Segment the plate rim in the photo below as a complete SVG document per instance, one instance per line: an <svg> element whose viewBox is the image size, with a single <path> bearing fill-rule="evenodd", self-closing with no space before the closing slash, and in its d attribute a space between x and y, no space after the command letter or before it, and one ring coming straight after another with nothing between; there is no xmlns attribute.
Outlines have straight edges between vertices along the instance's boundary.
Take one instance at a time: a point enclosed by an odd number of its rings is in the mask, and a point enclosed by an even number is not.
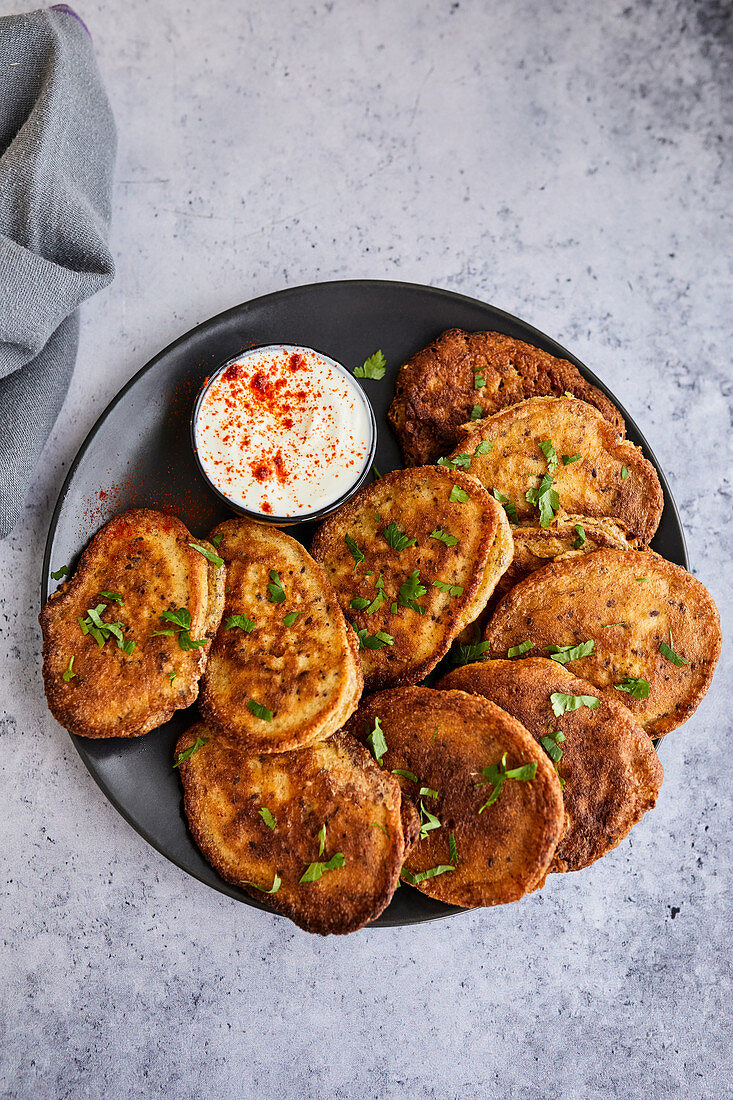
<svg viewBox="0 0 733 1100"><path fill-rule="evenodd" d="M60 513L68 495L77 469L109 414L122 400L139 379L157 366L162 360L203 330L217 326L247 308L264 305L269 300L316 289L368 287L385 290L398 290L433 294L443 299L449 298L473 306L491 310L498 320L519 326L539 341L536 346L553 345L550 353L574 364L584 378L603 392L620 412L626 424L630 421L645 456L654 466L661 483L665 503L671 510L673 520L679 532L684 567L689 571L690 565L685 533L677 505L666 476L645 436L623 405L604 382L581 360L553 338L519 317L478 298L436 286L400 280L358 278L317 281L272 291L227 308L192 327L169 343L132 374L108 402L89 428L72 461L63 482L49 522L41 569L40 606L44 605L49 597L51 551ZM222 879L214 886L161 848L146 828L134 822L101 777L93 769L77 738L67 730L67 734L92 779L123 820L161 856L203 885L257 910L276 916L282 916ZM386 917L386 909L376 921L368 924L365 929L405 927L447 919L469 913L472 909L451 906L452 911L436 913L410 920Z"/></svg>

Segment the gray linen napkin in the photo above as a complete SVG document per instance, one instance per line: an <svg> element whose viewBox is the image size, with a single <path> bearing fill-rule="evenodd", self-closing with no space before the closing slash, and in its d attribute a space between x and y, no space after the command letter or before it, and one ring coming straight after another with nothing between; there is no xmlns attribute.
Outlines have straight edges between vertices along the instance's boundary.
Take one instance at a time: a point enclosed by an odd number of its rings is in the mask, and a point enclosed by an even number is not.
<svg viewBox="0 0 733 1100"><path fill-rule="evenodd" d="M0 539L6 536L17 521L30 478L66 395L77 351L80 303L110 282L115 270L107 242L116 140L114 122L85 25L65 4L51 9L0 19Z"/></svg>

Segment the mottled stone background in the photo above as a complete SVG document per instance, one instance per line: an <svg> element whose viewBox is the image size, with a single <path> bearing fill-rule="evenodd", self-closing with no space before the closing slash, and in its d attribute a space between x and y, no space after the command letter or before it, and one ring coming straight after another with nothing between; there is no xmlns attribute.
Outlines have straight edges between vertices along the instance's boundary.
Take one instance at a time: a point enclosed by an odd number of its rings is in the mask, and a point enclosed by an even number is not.
<svg viewBox="0 0 733 1100"><path fill-rule="evenodd" d="M641 425L668 475L685 525L693 570L715 593L725 620L731 614L730 298L725 256L731 249L725 146L730 143L730 9L723 1L399 0L216 2L77 0L93 35L118 122L120 139L113 244L119 267L114 285L84 308L82 343L73 386L36 476L22 523L0 549L2 692L0 871L2 906L0 1088L7 1097L474 1098L722 1097L730 1094L729 1029L731 911L725 892L731 812L729 661L694 718L662 745L665 780L658 807L615 852L583 874L551 878L540 894L500 910L476 912L431 925L321 940L198 885L158 855L126 824L93 783L42 699L37 618L42 549L53 505L72 457L101 409L139 366L179 334L225 307L282 287L337 277L384 277L430 283L474 295L525 318L572 349L611 386Z"/></svg>

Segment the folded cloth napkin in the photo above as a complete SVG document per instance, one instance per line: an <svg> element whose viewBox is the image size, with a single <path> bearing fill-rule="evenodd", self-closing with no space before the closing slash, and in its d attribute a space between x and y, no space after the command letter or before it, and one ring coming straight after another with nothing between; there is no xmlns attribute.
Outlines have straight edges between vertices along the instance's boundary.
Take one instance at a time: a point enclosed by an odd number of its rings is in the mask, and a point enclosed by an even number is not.
<svg viewBox="0 0 733 1100"><path fill-rule="evenodd" d="M98 71L89 34L80 19L64 4L47 10L0 18L0 539L6 536L17 521L30 478L66 395L76 355L79 329L78 308L82 301L111 282L115 270L107 244L116 138L113 116Z"/></svg>

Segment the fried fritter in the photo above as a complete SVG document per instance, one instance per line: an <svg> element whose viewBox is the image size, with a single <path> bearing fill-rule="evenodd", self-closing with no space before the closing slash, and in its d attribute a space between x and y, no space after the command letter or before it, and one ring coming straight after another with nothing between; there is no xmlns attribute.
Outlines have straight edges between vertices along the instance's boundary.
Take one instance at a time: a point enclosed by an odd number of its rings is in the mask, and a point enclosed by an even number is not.
<svg viewBox="0 0 733 1100"><path fill-rule="evenodd" d="M483 661L453 670L436 685L442 690L457 689L485 696L520 721L538 742L549 737L549 749L558 757L557 770L564 783L562 790L565 812L565 825L550 871L571 871L586 867L618 845L647 810L654 807L664 773L650 739L621 702L604 696L591 684L574 676L566 669L548 658L530 658L520 661ZM550 698L554 693L598 698L600 702L596 710L585 706L556 718ZM558 730L565 739L554 741Z"/></svg>
<svg viewBox="0 0 733 1100"><path fill-rule="evenodd" d="M194 545L215 553L210 543L194 537L178 519L148 509L121 513L102 528L82 554L76 573L52 595L38 617L43 631L43 676L50 711L72 733L90 738L139 736L165 723L176 710L188 707L198 696L198 682L206 664L211 639L222 615L225 568L216 569ZM163 612L174 618L162 619Z"/></svg>
<svg viewBox="0 0 733 1100"><path fill-rule="evenodd" d="M464 453L471 456L470 470L492 493L495 489L514 504L519 522L528 521L534 525L542 515L539 505L526 500L526 491L541 489L544 475L552 475L552 489L559 497L559 508L564 513L611 519L624 530L630 543L640 548L647 546L657 529L663 508L662 490L655 469L634 444L620 439L615 429L588 403L571 398L538 397L519 403L471 426L453 456ZM553 445L556 455L555 459L548 458L540 447L540 443ZM480 442L490 442L492 449L484 454L475 452Z"/></svg>
<svg viewBox="0 0 733 1100"><path fill-rule="evenodd" d="M301 544L277 528L245 519L229 519L218 526L212 535L227 566L227 591L223 619L213 644L209 664L202 684L200 708L207 721L224 732L231 741L252 751L280 752L323 740L340 728L355 708L361 695L362 681L356 637L345 620L321 567L313 560Z"/></svg>
<svg viewBox="0 0 733 1100"><path fill-rule="evenodd" d="M621 414L603 393L584 379L572 363L556 358L532 346L502 334L491 332L469 332L451 328L399 368L395 396L389 411L389 418L401 442L406 464L410 466L425 464L452 450L459 438L459 427L470 419L474 406L479 406L484 417L532 396L571 394L595 406L620 436L625 432Z"/></svg>
<svg viewBox="0 0 733 1100"><path fill-rule="evenodd" d="M359 636L365 683L369 688L416 682L433 669L468 620L477 616L493 588L493 575L486 568L500 519L498 507L475 478L460 471L438 466L395 471L362 490L318 527L310 552L322 563L341 606Z"/></svg>
<svg viewBox="0 0 733 1100"><path fill-rule="evenodd" d="M661 737L683 723L694 711L709 687L721 647L720 619L715 604L704 586L684 569L649 551L605 549L545 566L515 586L498 606L485 632L490 657L506 657L509 649L527 641L533 645L527 652L534 656L544 652L548 646L566 647L593 642L591 654L570 659L570 671L597 686L608 698L620 700L651 737Z"/></svg>
<svg viewBox="0 0 733 1100"><path fill-rule="evenodd" d="M400 788L393 776L378 767L367 750L344 732L297 751L255 754L236 748L204 724L195 725L178 740L176 761L200 742L205 743L179 764L184 791L184 808L191 832L202 853L223 878L310 932L343 934L357 930L376 918L387 906L398 883L404 853ZM331 863L330 869L315 868L324 872L313 881L301 881L307 867Z"/></svg>
<svg viewBox="0 0 733 1100"><path fill-rule="evenodd" d="M378 717L388 749L380 760L385 771L398 770L403 796L412 798L421 810L423 838L407 856L402 876L421 891L441 901L465 907L496 905L516 900L542 885L563 827L564 813L559 779L543 750L518 721L486 699L460 691L435 691L428 688L414 687L386 690L364 700L345 728L361 740L368 738ZM484 772L493 766L508 773L529 765L534 778L491 780Z"/></svg>
<svg viewBox="0 0 733 1100"><path fill-rule="evenodd" d="M503 509L499 509L496 533L491 546L481 585L473 606L467 612L465 618L466 624L457 638L461 644L468 644L475 638L479 638L488 619L487 610L494 603L496 592L512 562L515 544L511 526Z"/></svg>

